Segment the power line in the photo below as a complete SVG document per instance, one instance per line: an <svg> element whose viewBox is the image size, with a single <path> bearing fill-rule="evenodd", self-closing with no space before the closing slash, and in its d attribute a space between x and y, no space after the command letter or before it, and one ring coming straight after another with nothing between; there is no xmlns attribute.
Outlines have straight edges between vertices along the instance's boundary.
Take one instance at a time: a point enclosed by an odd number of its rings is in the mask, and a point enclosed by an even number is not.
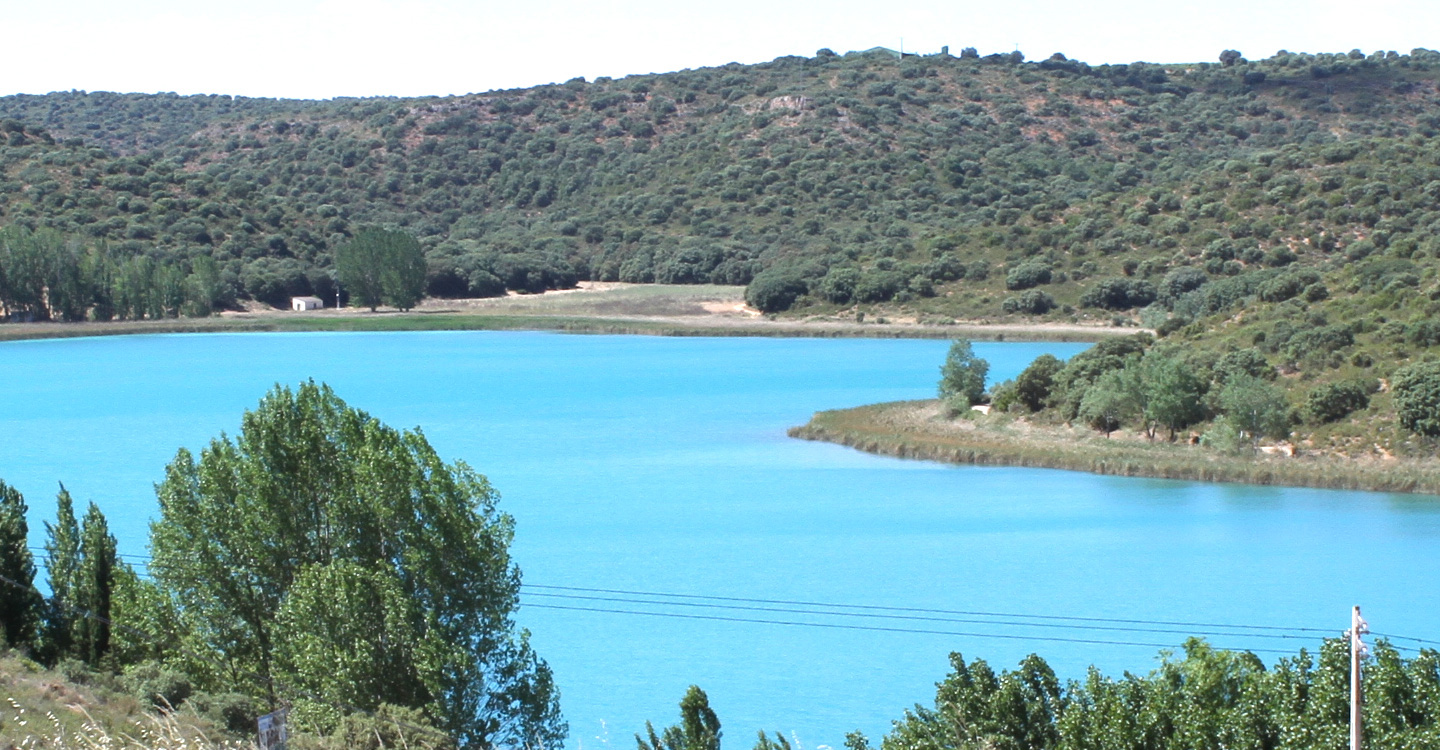
<svg viewBox="0 0 1440 750"><path fill-rule="evenodd" d="M529 596L619 603L841 617L869 617L878 619L1024 627L1205 636L1305 640L1299 633L1334 634L1334 628L1237 624L1205 622L1019 613L860 604L710 595L522 583L522 589L541 589L530 592ZM1379 637L1440 646L1440 641L1396 634L1375 634ZM159 567L150 555L124 554L146 569ZM834 610L859 610L858 612L799 610L789 607L819 607ZM617 595L624 597L648 597L652 600L611 597L597 594ZM1398 650L1415 651L1420 649L1392 644ZM538 603L529 603L525 606L545 607Z"/></svg>
<svg viewBox="0 0 1440 750"><path fill-rule="evenodd" d="M1296 632L1333 633L1334 628L1285 627L1281 626L1247 625L1157 620L1091 617L1085 616L1045 615L984 611L835 603L807 601L638 591L630 590L532 584L524 583L521 587L528 588L674 598L822 607L971 616L1025 618L1048 620L1146 625L1265 630Z"/></svg>
<svg viewBox="0 0 1440 750"><path fill-rule="evenodd" d="M660 601L622 597L593 596L576 594L532 593L528 596L580 600L681 607L802 614L841 617L852 617L969 624L998 625L1038 628L1054 628L1166 634L1224 636L1241 636L1255 638L1313 640L1313 636L1271 633L1238 633L1120 626L1107 626L1071 623L1037 622L1022 622L1011 620L956 618L880 613L831 611L694 602L672 601Z"/></svg>
<svg viewBox="0 0 1440 750"><path fill-rule="evenodd" d="M921 634L1031 641L1061 642L1098 645L1109 645L1157 648L1174 648L1176 643L1153 643L1073 638L1057 636L1034 636L1007 634L930 630L835 623L822 623L677 613L585 607L545 604L528 604L533 608L617 614L626 614L704 620L811 627L851 630ZM1291 654L1289 650L1271 649L1227 649L1215 647L1220 650L1247 651L1254 653Z"/></svg>

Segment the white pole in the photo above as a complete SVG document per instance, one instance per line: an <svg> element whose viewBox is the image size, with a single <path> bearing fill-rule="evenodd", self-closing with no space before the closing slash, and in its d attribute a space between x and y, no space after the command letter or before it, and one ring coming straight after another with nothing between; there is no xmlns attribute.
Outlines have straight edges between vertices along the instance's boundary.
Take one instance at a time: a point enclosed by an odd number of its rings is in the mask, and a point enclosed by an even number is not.
<svg viewBox="0 0 1440 750"><path fill-rule="evenodd" d="M1352 624L1349 632L1351 649L1351 704L1350 727L1350 750L1361 750L1362 738L1362 723L1361 706L1362 702L1361 683L1361 658L1368 650L1362 639L1362 635L1369 632L1368 625L1361 616L1360 607L1355 605L1352 610Z"/></svg>

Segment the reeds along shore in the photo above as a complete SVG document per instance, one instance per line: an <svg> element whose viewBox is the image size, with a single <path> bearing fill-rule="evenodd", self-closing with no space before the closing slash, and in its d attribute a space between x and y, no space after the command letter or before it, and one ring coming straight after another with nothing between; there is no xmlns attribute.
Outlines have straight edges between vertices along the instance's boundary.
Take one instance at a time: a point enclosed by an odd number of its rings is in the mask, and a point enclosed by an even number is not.
<svg viewBox="0 0 1440 750"><path fill-rule="evenodd" d="M1039 435L1009 431L1000 426L978 424L959 426L941 416L937 401L909 401L888 403L816 413L808 424L788 430L791 437L836 443L875 454L959 464L994 465L1075 470L1108 475L1349 490L1440 495L1440 462L1407 459L1361 460L1322 456L1230 456L1192 445L1067 436L1068 431L1056 430Z"/></svg>

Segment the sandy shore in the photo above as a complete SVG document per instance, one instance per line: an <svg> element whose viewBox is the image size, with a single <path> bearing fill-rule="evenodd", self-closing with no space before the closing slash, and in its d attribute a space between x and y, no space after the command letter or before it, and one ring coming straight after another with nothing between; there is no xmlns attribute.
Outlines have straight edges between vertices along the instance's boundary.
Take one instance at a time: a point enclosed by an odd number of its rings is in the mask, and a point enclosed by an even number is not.
<svg viewBox="0 0 1440 750"><path fill-rule="evenodd" d="M428 299L412 310L335 308L296 312L249 302L245 310L227 311L213 317L95 323L0 323L0 340L153 333L234 331L518 329L674 335L918 338L963 338L991 341L1094 341L1109 336L1134 334L1138 329L1062 323L1001 323L969 320L939 326L901 317L860 322L849 316L768 317L745 305L742 286L628 284L613 282L582 282L576 289L473 299Z"/></svg>

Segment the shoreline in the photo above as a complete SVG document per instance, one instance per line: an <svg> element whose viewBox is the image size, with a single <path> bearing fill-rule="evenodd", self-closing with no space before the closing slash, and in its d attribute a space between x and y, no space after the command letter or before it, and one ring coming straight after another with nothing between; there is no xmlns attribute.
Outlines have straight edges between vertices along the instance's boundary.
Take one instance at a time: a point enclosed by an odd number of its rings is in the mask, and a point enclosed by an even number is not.
<svg viewBox="0 0 1440 750"><path fill-rule="evenodd" d="M938 324L905 319L883 322L859 322L838 317L782 318L765 317L743 308L742 288L619 284L600 287L477 300L428 300L415 310L371 312L353 308L295 312L268 309L224 313L210 317L131 321L0 323L0 342L77 337L177 333L476 330L524 330L575 333L680 336L756 337L969 339L979 341L1052 342L1094 342L1107 337L1131 335L1141 329L1053 322L1021 323L972 321Z"/></svg>
<svg viewBox="0 0 1440 750"><path fill-rule="evenodd" d="M1105 438L1064 427L1039 427L987 417L971 420L943 418L937 400L891 402L816 413L807 424L788 429L789 437L839 444L874 454L960 465L1011 466L1067 470L1117 476L1440 496L1440 462L1409 459L1365 460L1315 456L1230 456L1181 444Z"/></svg>

